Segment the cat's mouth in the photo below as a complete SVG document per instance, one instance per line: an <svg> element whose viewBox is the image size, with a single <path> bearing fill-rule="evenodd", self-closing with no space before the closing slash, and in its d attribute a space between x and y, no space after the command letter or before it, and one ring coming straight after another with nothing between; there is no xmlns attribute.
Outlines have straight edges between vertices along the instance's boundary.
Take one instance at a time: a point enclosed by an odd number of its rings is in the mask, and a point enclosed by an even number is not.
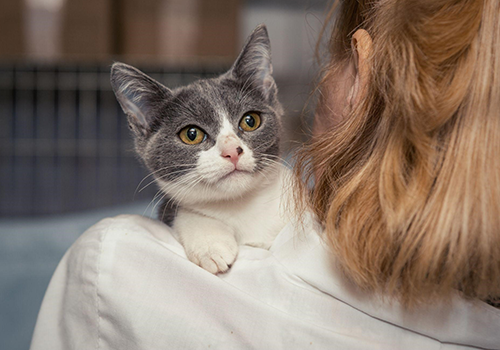
<svg viewBox="0 0 500 350"><path fill-rule="evenodd" d="M250 174L250 172L249 171L237 169L235 167L235 169L223 176L219 179L219 181L223 181L229 179L236 179L236 178L241 176Z"/></svg>

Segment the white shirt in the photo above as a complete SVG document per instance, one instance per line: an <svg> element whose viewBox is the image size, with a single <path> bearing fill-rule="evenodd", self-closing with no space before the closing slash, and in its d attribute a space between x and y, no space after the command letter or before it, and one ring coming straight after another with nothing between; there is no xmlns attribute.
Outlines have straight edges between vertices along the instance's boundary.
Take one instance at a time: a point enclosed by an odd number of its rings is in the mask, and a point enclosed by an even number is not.
<svg viewBox="0 0 500 350"><path fill-rule="evenodd" d="M345 280L337 268L327 247L310 224L304 232L289 224L277 237L270 250L241 246L237 260L227 273L215 276L187 260L182 247L173 237L169 227L157 221L134 215L124 215L113 218L104 219L86 231L66 253L53 276L41 307L31 346L31 350L108 349L344 349L459 349L475 348L500 349L500 311L482 302L465 300L456 295L445 305L434 305L409 312L398 305L364 293Z"/></svg>

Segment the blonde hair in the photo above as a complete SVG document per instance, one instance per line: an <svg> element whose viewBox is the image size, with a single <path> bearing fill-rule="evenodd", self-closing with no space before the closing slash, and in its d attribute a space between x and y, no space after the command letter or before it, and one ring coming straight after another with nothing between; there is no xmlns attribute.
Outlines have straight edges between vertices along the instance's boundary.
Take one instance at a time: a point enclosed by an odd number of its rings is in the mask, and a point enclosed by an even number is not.
<svg viewBox="0 0 500 350"><path fill-rule="evenodd" d="M306 203L324 225L326 238L347 276L362 288L397 298L407 305L447 297L456 289L466 296L486 300L500 297L500 0L348 0L339 2L330 43L331 62L326 71L331 75L351 57L351 36L358 27L367 30L373 41L373 51L368 63L371 73L365 98L334 128L316 137L298 153L295 169L297 182L297 204ZM313 178L315 185L311 192L306 189Z"/></svg>

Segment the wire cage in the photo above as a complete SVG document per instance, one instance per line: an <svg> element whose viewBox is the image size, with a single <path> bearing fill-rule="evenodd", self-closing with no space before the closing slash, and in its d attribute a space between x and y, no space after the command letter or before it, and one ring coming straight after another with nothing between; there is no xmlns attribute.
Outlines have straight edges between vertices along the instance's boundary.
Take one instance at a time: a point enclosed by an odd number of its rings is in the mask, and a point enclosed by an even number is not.
<svg viewBox="0 0 500 350"><path fill-rule="evenodd" d="M138 185L148 173L140 164L133 151L132 141L125 117L114 96L109 81L110 64L38 64L34 63L12 64L2 63L0 70L0 217L25 216L56 214L114 205L139 200L151 200L156 190L155 186L148 186L144 191L138 192ZM199 67L186 70L148 67L139 67L154 78L171 87L183 85L200 78L210 77L222 71L225 67Z"/></svg>

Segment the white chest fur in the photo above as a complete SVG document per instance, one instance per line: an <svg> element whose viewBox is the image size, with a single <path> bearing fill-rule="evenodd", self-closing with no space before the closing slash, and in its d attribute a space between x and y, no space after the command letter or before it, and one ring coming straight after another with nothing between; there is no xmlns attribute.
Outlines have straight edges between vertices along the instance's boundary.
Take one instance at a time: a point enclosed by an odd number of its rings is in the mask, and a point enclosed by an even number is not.
<svg viewBox="0 0 500 350"><path fill-rule="evenodd" d="M285 201L283 187L288 171L284 169L282 175L277 177L275 181L253 191L241 198L194 206L190 209L205 216L220 220L233 229L236 241L240 244L270 243L279 232L284 225L285 221L284 204Z"/></svg>

